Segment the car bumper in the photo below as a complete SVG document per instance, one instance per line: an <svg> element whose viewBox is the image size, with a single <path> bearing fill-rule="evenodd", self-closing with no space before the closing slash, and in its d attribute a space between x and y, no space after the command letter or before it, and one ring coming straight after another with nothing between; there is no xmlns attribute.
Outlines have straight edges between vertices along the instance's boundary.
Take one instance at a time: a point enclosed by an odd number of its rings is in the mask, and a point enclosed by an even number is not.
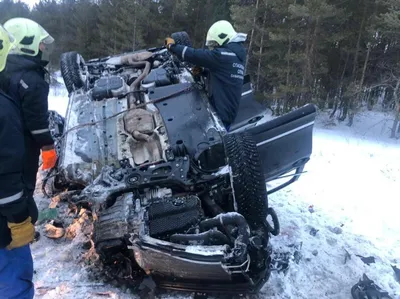
<svg viewBox="0 0 400 299"><path fill-rule="evenodd" d="M257 293L269 278L270 274L269 267L269 263L263 270L255 271L250 268L251 262L250 258L243 263L239 264L233 264L227 265L223 258L226 254L224 246L190 246L178 245L147 237L140 238L133 240L133 246L131 246L137 263L155 282L158 288L164 289L195 292L219 293L242 294L250 294Z"/></svg>

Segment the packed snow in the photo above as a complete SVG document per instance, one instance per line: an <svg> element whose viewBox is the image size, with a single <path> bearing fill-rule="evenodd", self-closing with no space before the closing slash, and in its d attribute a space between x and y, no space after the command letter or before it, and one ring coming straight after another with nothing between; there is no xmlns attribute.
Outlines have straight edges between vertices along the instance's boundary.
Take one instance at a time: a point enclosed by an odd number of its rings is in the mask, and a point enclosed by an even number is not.
<svg viewBox="0 0 400 299"><path fill-rule="evenodd" d="M325 113L318 117L313 140L313 154L302 176L298 182L270 197L270 205L274 207L278 213L281 225L281 234L271 240L274 250L286 252L288 245L302 243L301 252L302 258L298 264L294 262L287 274L272 275L270 280L262 292L268 298L351 298L350 288L365 274L394 298L400 298L400 285L396 280L391 266L400 263L400 224L398 220L400 204L398 200L398 185L400 177L400 142L387 139L389 123L381 120L390 117L381 113L365 112L358 115L353 128L349 128L344 124L333 126L327 124ZM368 266L357 255L365 257L373 256L377 262ZM346 261L346 250L352 258Z"/></svg>
<svg viewBox="0 0 400 299"><path fill-rule="evenodd" d="M356 117L353 127L349 128L346 124L329 120L328 113L320 112L315 125L313 144L313 153L304 173L297 182L269 197L269 205L275 209L279 217L281 228L280 235L271 239L271 245L276 256L289 253L292 257L287 271L273 271L270 279L261 291L259 298L306 299L320 299L324 298L351 299L350 289L365 274L394 298L400 298L400 283L396 281L391 265L400 266L400 223L398 219L400 211L399 191L400 175L400 140L388 139L390 126L393 120L392 115L381 112L362 111ZM46 238L43 234L43 224L36 227L42 234L41 239L32 245L36 273L34 277L37 298L136 298L127 291L119 289L113 286L90 280L84 264L80 259L83 252L79 235L71 241L64 239L54 240ZM52 88L48 106L64 116L67 103L67 96L65 90ZM41 196L39 190L36 198L40 209L46 208L50 201ZM168 293L159 298L191 298L190 294ZM363 262L360 257L375 257L375 263L368 265Z"/></svg>

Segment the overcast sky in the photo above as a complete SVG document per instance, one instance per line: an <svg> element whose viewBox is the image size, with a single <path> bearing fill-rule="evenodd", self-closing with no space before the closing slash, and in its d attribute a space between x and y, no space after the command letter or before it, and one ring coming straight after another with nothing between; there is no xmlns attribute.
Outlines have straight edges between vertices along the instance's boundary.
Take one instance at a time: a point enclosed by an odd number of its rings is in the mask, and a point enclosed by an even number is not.
<svg viewBox="0 0 400 299"><path fill-rule="evenodd" d="M21 0L21 2L25 2L26 3L31 7L35 6L33 5L39 2L39 0Z"/></svg>

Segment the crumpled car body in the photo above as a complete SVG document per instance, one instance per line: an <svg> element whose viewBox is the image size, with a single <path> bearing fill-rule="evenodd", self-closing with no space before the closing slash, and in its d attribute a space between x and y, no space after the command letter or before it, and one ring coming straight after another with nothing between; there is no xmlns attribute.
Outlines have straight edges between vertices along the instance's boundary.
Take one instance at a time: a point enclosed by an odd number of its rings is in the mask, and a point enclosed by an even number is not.
<svg viewBox="0 0 400 299"><path fill-rule="evenodd" d="M58 183L63 186L73 186L80 190L80 196L90 200L97 209L98 219L95 224L93 240L97 251L117 280L128 281L143 290L143 281L151 279L156 287L177 290L241 294L257 292L269 279L270 250L268 244L271 235L276 235L278 222L275 211L268 205L268 195L296 181L299 177L312 152L312 133L315 116L315 106L308 105L280 117L267 121L267 110L254 99L249 77L245 79L238 117L228 133L208 100L205 79L191 75L190 66L172 55L164 48L153 48L135 52L86 61L76 52L64 53L61 64L63 77L69 92L69 102L65 119L64 132L59 142ZM288 180L267 191L265 183L271 183L290 173L294 173ZM266 220L269 215L273 216L273 225Z"/></svg>

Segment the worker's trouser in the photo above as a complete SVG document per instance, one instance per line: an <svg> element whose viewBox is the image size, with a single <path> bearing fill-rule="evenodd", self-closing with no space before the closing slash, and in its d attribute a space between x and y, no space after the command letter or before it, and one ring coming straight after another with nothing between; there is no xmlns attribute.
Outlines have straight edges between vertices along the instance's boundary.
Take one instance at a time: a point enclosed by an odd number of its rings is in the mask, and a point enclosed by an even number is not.
<svg viewBox="0 0 400 299"><path fill-rule="evenodd" d="M23 247L10 250L4 249L0 249L0 299L32 299L34 296L33 273L33 262L31 252L29 245Z"/></svg>
<svg viewBox="0 0 400 299"><path fill-rule="evenodd" d="M36 205L33 200L33 194L35 190L36 184L37 173L39 168L39 162L40 148L38 144L33 140L31 136L25 136L25 149L23 171L23 181L26 193L28 198L32 199L29 205L30 209L30 214L34 224L38 217L38 213Z"/></svg>
<svg viewBox="0 0 400 299"><path fill-rule="evenodd" d="M23 179L26 191L28 196L33 196L36 184L36 180L39 164L40 146L33 140L31 136L25 136L25 152L24 156L23 175Z"/></svg>

